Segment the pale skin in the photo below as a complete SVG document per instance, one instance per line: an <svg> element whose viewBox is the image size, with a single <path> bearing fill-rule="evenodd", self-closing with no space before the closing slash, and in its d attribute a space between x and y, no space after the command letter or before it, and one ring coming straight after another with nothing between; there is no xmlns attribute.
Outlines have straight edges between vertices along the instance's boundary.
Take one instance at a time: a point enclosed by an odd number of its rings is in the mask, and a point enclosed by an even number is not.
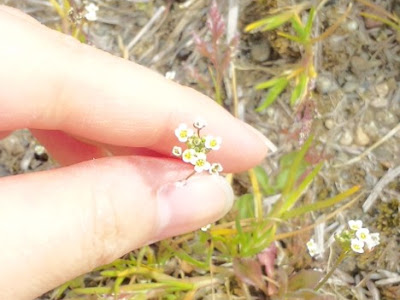
<svg viewBox="0 0 400 300"><path fill-rule="evenodd" d="M174 134L175 128L181 123L191 124L198 117L205 119L209 125L203 131L222 137L222 147L209 158L222 163L225 172L240 172L260 163L266 155L267 148L261 134L233 117L209 98L193 90L179 85L148 69L82 44L62 34L46 28L30 17L12 8L0 6L0 130L3 138L15 129L28 128L63 167L48 171L0 178L0 233L1 241L0 262L0 299L32 299L72 278L112 261L132 250L155 241L194 230L220 218L230 209L233 201L232 190L222 177L195 175L183 185L174 184L191 174L191 166L171 157L173 145L179 145Z"/></svg>

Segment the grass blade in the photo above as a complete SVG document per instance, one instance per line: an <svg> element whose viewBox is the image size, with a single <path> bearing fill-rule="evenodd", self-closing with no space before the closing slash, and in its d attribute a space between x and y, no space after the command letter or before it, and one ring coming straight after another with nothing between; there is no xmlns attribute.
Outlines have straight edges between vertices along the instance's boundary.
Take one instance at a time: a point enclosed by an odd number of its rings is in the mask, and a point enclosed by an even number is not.
<svg viewBox="0 0 400 300"><path fill-rule="evenodd" d="M355 193L360 189L360 186L355 186L333 197L322 201L320 201L299 207L283 213L282 218L284 219L288 219L302 215L309 212L321 210L332 206L344 200Z"/></svg>
<svg viewBox="0 0 400 300"><path fill-rule="evenodd" d="M276 99L283 91L287 86L289 82L288 79L284 78L279 78L279 79L275 84L269 91L264 101L260 106L256 108L256 111L259 112L264 110L273 103Z"/></svg>

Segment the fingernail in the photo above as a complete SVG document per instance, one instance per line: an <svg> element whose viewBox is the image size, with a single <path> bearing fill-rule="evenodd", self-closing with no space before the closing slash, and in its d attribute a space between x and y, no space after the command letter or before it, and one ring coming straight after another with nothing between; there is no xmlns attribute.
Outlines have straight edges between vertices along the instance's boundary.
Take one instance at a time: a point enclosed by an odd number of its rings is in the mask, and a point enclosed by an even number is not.
<svg viewBox="0 0 400 300"><path fill-rule="evenodd" d="M181 182L167 184L160 188L157 193L158 209L158 233L155 239L162 239L171 236L176 235L195 230L199 228L215 221L224 216L232 207L234 197L232 189L229 183L222 176L212 176L207 175L203 176L195 176Z"/></svg>
<svg viewBox="0 0 400 300"><path fill-rule="evenodd" d="M240 121L248 131L254 134L260 138L264 143L271 153L273 153L277 151L277 147L262 133L250 125L242 121Z"/></svg>

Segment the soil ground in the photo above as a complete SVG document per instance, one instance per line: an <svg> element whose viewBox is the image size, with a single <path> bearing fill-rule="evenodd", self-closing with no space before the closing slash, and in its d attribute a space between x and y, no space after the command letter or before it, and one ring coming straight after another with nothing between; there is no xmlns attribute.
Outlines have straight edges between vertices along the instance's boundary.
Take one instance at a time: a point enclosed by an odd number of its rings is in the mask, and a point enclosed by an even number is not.
<svg viewBox="0 0 400 300"><path fill-rule="evenodd" d="M400 117L400 32L380 23L361 17L360 13L369 9L355 1L350 13L333 34L314 46L317 73L311 129L327 162L316 182L306 195L312 201L336 194L355 185L361 185L365 194L355 206L342 212L333 223L327 224L324 230L327 239L349 219L361 219L371 230L381 232L382 245L374 257L367 260L351 259L335 273L332 281L337 299L400 299L400 215L399 211L400 189L399 177L400 159L400 135L398 126ZM203 36L210 0L162 1L104 1L94 1L100 8L97 21L88 28L88 42L97 47L118 56L122 56L172 77L175 81L195 88L213 97L211 89L200 85L192 75L194 70L203 75L207 75L207 61L194 49L193 32ZM295 1L286 0L253 1L247 0L227 1L217 1L224 16L228 15L230 3L239 3L239 15L237 21L237 30L240 34L240 42L234 58L238 85L239 117L261 130L279 149L269 156L263 165L269 175L273 176L279 172L278 160L281 156L298 147L297 129L303 126L296 113L288 104L289 92L284 92L275 103L263 112L259 113L254 111L265 96L266 91L256 91L253 86L291 68L301 57L301 48L272 32L250 34L243 31L246 25L267 15L271 10L294 4ZM0 142L0 170L1 176L44 170L56 166L43 152L27 129L22 129ZM44 24L54 28L61 20L47 0L0 0L1 3L17 7L36 18ZM351 1L331 0L319 11L315 27L321 33L341 17ZM393 0L378 0L374 3L400 16L400 2ZM241 193L249 192L250 186L246 175L236 176L236 190ZM232 95L228 78L224 82L227 109L232 110ZM138 34L162 8L161 14L139 39ZM345 164L358 157L354 163ZM392 136L385 138L392 131Z"/></svg>

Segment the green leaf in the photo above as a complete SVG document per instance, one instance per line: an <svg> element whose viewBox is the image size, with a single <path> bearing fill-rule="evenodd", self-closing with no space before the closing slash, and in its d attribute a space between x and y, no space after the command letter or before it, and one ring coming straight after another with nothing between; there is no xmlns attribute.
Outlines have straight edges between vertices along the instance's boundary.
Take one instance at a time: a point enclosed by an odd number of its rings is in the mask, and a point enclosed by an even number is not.
<svg viewBox="0 0 400 300"><path fill-rule="evenodd" d="M283 213L282 218L284 219L288 219L302 215L309 212L321 210L332 206L344 200L356 192L360 189L360 186L355 186L331 198L321 201L320 201L299 207Z"/></svg>
<svg viewBox="0 0 400 300"><path fill-rule="evenodd" d="M284 32L278 32L277 34L280 36L288 39L295 42L300 43L302 42L300 38L297 37L290 34L288 34Z"/></svg>
<svg viewBox="0 0 400 300"><path fill-rule="evenodd" d="M263 276L261 265L257 260L253 259L233 258L233 269L236 276L243 282L247 284L252 285L263 291L266 295L268 293L267 288L266 282L264 281Z"/></svg>
<svg viewBox="0 0 400 300"><path fill-rule="evenodd" d="M289 21L293 14L292 10L278 15L276 15L259 20L250 24L245 27L245 31L247 32L251 31L256 30L266 31L274 29L282 25L288 21Z"/></svg>
<svg viewBox="0 0 400 300"><path fill-rule="evenodd" d="M270 195L275 193L275 189L271 186L269 182L269 178L267 174L264 169L260 166L256 166L254 169L255 174L258 181L265 195Z"/></svg>
<svg viewBox="0 0 400 300"><path fill-rule="evenodd" d="M253 195L251 194L245 194L241 196L235 201L235 206L238 211L238 216L239 220L249 218L254 218L254 206Z"/></svg>
<svg viewBox="0 0 400 300"><path fill-rule="evenodd" d="M280 78L282 77L276 77L264 82L263 82L255 86L255 89L258 90L265 89L269 88L273 86L282 79Z"/></svg>
<svg viewBox="0 0 400 300"><path fill-rule="evenodd" d="M276 231L276 227L274 224L270 224L270 220L259 223L254 223L251 232L246 233L247 239L245 243L241 243L241 249L240 253L242 257L249 257L253 256L257 254L269 246L274 239Z"/></svg>
<svg viewBox="0 0 400 300"><path fill-rule="evenodd" d="M303 37L309 39L311 36L313 23L315 18L316 12L316 11L315 7L311 7L308 18L305 28L304 33L305 33Z"/></svg>
<svg viewBox="0 0 400 300"><path fill-rule="evenodd" d="M280 215L285 212L291 209L296 203L312 182L323 166L323 162L320 162L306 177L300 184L299 187L292 192L286 197L283 198L284 200L283 204L280 210Z"/></svg>
<svg viewBox="0 0 400 300"><path fill-rule="evenodd" d="M292 106L301 99L302 99L308 83L308 78L307 76L304 72L300 74L299 81L292 93L291 95L290 102L290 103Z"/></svg>
<svg viewBox="0 0 400 300"><path fill-rule="evenodd" d="M324 275L323 273L319 271L309 270L302 270L290 278L288 284L288 290L291 291L297 291L301 289L312 289L316 286L323 276Z"/></svg>
<svg viewBox="0 0 400 300"><path fill-rule="evenodd" d="M290 169L289 176L288 180L285 187L284 186L283 195L287 195L293 190L295 182L297 178L296 174L307 152L310 147L313 140L313 136L310 136L305 142L300 150L296 154Z"/></svg>
<svg viewBox="0 0 400 300"><path fill-rule="evenodd" d="M256 111L259 112L264 110L273 103L276 99L283 91L287 86L289 82L290 81L286 78L281 77L275 84L273 87L271 87L264 101L260 106L256 108Z"/></svg>
<svg viewBox="0 0 400 300"><path fill-rule="evenodd" d="M299 37L300 38L302 38L304 36L305 30L303 24L302 24L300 19L298 15L299 14L295 14L291 19L291 24L293 28Z"/></svg>

